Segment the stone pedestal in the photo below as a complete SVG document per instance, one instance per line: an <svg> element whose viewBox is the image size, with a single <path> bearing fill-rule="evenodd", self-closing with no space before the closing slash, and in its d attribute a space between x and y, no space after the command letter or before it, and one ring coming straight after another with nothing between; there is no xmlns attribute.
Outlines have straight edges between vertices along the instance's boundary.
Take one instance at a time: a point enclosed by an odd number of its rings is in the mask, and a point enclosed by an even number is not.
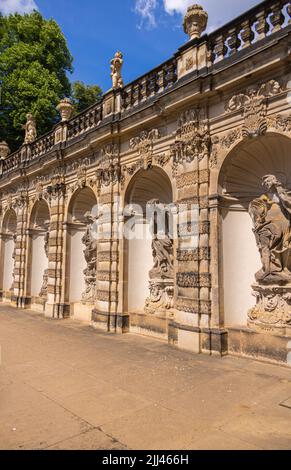
<svg viewBox="0 0 291 470"><path fill-rule="evenodd" d="M73 319L84 322L90 324L92 320L92 312L94 308L94 303L84 302L81 302L77 303L71 304L71 314L73 318Z"/></svg>
<svg viewBox="0 0 291 470"><path fill-rule="evenodd" d="M174 315L173 308L174 300L174 281L170 279L152 279L149 284L150 296L146 299L145 310L144 308L146 314L154 315L165 316L165 318L172 318Z"/></svg>
<svg viewBox="0 0 291 470"><path fill-rule="evenodd" d="M256 306L248 312L248 326L256 331L268 333L274 333L280 335L286 335L286 328L291 327L291 285L289 284L284 286L276 285L262 285L256 284L252 286L254 296L256 297Z"/></svg>
<svg viewBox="0 0 291 470"><path fill-rule="evenodd" d="M31 309L39 312L44 313L45 309L46 299L39 297L32 297L31 304Z"/></svg>

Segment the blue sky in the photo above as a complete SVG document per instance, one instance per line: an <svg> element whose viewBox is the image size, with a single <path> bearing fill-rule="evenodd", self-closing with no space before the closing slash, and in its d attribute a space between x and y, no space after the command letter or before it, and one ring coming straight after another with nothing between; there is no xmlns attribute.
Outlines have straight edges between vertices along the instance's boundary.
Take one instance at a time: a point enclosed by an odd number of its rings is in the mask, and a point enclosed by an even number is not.
<svg viewBox="0 0 291 470"><path fill-rule="evenodd" d="M54 17L59 24L67 39L68 45L74 58L74 73L71 80L81 80L89 84L99 84L105 91L111 87L109 63L117 49L124 53L124 63L123 74L126 84L170 57L183 44L187 41L187 36L183 33L182 22L183 14L188 6L196 1L192 0L0 0L0 11L5 14L16 11L20 13L29 12L35 7L47 18ZM259 2L259 0L201 0L199 3L209 12L209 31L215 29Z"/></svg>

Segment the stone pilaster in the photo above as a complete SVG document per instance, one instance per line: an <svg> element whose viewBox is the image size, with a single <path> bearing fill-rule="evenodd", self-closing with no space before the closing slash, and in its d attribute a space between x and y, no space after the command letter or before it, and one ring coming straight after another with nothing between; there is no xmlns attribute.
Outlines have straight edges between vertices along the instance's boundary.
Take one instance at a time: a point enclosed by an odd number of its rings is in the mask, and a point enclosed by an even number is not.
<svg viewBox="0 0 291 470"><path fill-rule="evenodd" d="M110 144L103 148L101 152L101 163L98 171L99 191L99 204L100 215L98 223L98 228L99 232L98 237L96 307L93 312L93 322L107 330L122 333L128 331L128 315L122 314L122 302L120 301L119 276L119 257L120 245L119 234L120 208L119 204L120 184L120 174L119 151L118 145L114 144Z"/></svg>
<svg viewBox="0 0 291 470"><path fill-rule="evenodd" d="M46 304L45 315L52 318L66 318L69 314L69 306L62 302L62 281L63 263L65 262L64 243L64 235L63 228L65 209L65 185L63 181L56 182L53 182L47 189L50 200L50 206L51 218L50 223L49 246L48 259L49 263L48 278L48 299Z"/></svg>
<svg viewBox="0 0 291 470"><path fill-rule="evenodd" d="M27 296L26 286L27 282L26 277L27 270L28 254L28 197L27 193L20 190L15 202L15 207L17 218L17 227L15 247L14 283L14 294L11 301L19 308L29 308L31 303L31 298Z"/></svg>

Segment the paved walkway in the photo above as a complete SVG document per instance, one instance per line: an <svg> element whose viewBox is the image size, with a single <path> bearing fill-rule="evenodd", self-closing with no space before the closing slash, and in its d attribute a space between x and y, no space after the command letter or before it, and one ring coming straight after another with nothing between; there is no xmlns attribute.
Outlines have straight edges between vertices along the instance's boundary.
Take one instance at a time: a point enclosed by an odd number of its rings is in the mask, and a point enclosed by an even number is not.
<svg viewBox="0 0 291 470"><path fill-rule="evenodd" d="M229 357L222 359L193 355L170 348L166 344L143 337L132 335L118 336L105 334L71 320L61 321L48 320L36 313L20 311L8 307L0 306L0 340L2 355L0 374L0 449L225 449L291 449L291 370L282 367ZM286 406L280 406L283 401Z"/></svg>

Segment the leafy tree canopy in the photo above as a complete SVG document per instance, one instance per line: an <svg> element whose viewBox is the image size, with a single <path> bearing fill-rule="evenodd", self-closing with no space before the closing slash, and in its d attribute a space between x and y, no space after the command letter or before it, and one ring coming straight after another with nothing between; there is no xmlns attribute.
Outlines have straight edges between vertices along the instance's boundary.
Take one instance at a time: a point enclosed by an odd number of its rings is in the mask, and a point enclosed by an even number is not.
<svg viewBox="0 0 291 470"><path fill-rule="evenodd" d="M80 81L77 81L72 84L72 102L74 106L76 114L77 113L81 112L93 104L101 98L102 92L101 88L97 85L87 85Z"/></svg>
<svg viewBox="0 0 291 470"><path fill-rule="evenodd" d="M26 121L26 113L32 113L37 120L37 131L39 136L49 131L59 118L56 107L62 98L71 96L71 90L76 112L80 111L92 104L100 97L101 91L98 86L87 86L77 81L72 88L67 74L72 72L72 65L73 59L68 47L64 35L54 19L45 20L40 13L36 11L30 14L21 15L17 14L3 17L0 13L0 84L1 88L0 115L0 140L6 140L13 151L22 144L24 135L22 127Z"/></svg>

